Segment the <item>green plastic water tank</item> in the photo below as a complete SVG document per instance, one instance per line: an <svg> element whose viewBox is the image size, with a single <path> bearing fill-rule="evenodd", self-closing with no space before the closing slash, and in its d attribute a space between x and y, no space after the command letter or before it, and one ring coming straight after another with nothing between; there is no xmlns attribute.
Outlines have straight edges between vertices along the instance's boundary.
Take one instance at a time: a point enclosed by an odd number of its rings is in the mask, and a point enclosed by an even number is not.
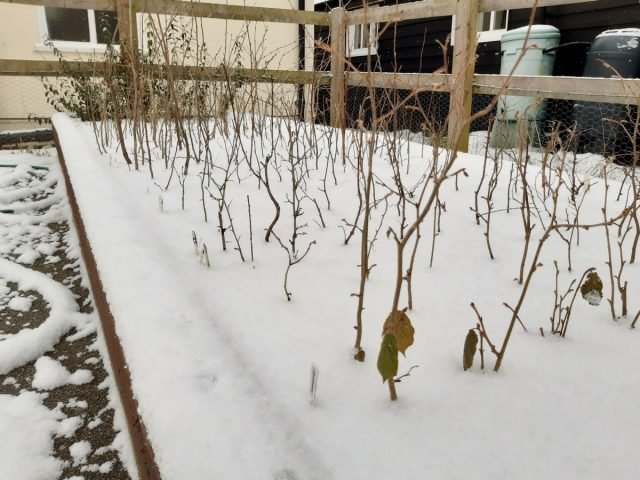
<svg viewBox="0 0 640 480"><path fill-rule="evenodd" d="M531 76L552 75L555 61L555 51L546 51L558 46L560 38L560 33L558 29L552 26L544 25L532 25L530 30L528 26L505 32L501 37L502 60L500 73L505 76L513 71L514 76ZM492 146L501 147L516 147L520 137L516 134L517 119L526 119L528 123L527 127L531 136L535 136L534 143L538 143L539 138L545 113L545 102L533 97L512 96L506 95L499 99L497 109L496 124L492 133ZM522 57L516 67L516 63L522 54Z"/></svg>

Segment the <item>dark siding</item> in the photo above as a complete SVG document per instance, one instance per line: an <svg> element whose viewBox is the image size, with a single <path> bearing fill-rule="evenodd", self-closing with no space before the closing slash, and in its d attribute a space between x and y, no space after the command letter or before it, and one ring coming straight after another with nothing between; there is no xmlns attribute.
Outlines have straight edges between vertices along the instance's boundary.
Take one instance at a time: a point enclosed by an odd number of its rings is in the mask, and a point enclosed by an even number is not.
<svg viewBox="0 0 640 480"><path fill-rule="evenodd" d="M615 28L640 27L640 3L636 0L600 0L596 2L544 8L544 22L554 26L561 31L561 44L573 42L592 42L597 35L605 30ZM577 46L570 48L562 49L557 52L555 75L576 76L581 76L583 71L588 46Z"/></svg>
<svg viewBox="0 0 640 480"><path fill-rule="evenodd" d="M562 42L583 41L591 41L598 34L605 30L613 28L640 27L640 3L636 0L600 0L596 2L552 7L545 8L545 19L547 23L555 26L562 31Z"/></svg>
<svg viewBox="0 0 640 480"><path fill-rule="evenodd" d="M441 68L446 64L443 46L451 32L451 17L440 17L427 20L400 22L395 28L391 27L384 32L379 40L378 53L383 71L397 71L414 73L432 72ZM451 52L445 52L450 58Z"/></svg>
<svg viewBox="0 0 640 480"><path fill-rule="evenodd" d="M431 19L403 22L387 29L379 39L378 60L383 71L424 72L431 72L444 66L444 56L438 41L444 43L451 30L451 16ZM561 31L561 43L581 41L592 41L596 35L607 29L613 28L640 27L640 3L636 0L599 0L594 2L542 8L537 10L535 22L553 25ZM499 73L500 65L500 42L492 42L478 45L477 73ZM564 75L581 73L585 51L583 49L558 51L558 63L565 67ZM509 29L527 26L530 18L530 9L510 11ZM337 0L318 5L316 9L327 11L339 4ZM326 28L317 28L316 38L328 38L328 32ZM356 0L344 2L347 9L357 8L362 2ZM364 67L364 59L354 57L354 64ZM387 0L375 3L382 5L396 4ZM409 3L404 0L396 3ZM451 52L448 52L449 64Z"/></svg>
<svg viewBox="0 0 640 480"><path fill-rule="evenodd" d="M444 44L451 31L451 16L402 22L385 30L379 39L378 54L373 62L375 70L424 73L436 71L445 65L445 54L438 42ZM561 30L561 43L578 42L590 42L602 31L613 28L640 27L640 3L636 0L599 0L595 2L543 8L537 10L534 22L552 25ZM583 44L561 49L557 51L555 75L581 76L588 46ZM482 74L496 74L500 72L500 42L480 43L477 50L476 72ZM446 113L446 94L420 94L420 105L441 120ZM510 11L509 28L514 29L528 25L531 11L527 9ZM347 102L347 110L355 114L362 105L365 89L351 89ZM402 126L415 130L422 121L409 111L403 117ZM329 43L328 28L316 28L316 38ZM316 69L327 60L327 53L316 48ZM316 6L317 10L327 11L338 5L338 0ZM365 57L351 59L358 69L366 69ZM358 8L362 0L343 1L346 9ZM488 99L479 98L474 104L474 109L482 108ZM409 2L384 0L374 3L384 5ZM446 53L447 63L450 69L452 51L450 47ZM389 98L389 94L380 91L377 98ZM323 92L323 101L327 104L327 93ZM473 125L474 129L487 127Z"/></svg>

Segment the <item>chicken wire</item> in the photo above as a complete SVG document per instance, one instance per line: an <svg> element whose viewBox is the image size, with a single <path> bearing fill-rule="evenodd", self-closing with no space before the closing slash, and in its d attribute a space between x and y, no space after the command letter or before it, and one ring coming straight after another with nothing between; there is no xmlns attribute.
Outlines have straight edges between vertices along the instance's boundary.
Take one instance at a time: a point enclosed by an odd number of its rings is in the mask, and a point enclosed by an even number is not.
<svg viewBox="0 0 640 480"><path fill-rule="evenodd" d="M421 133L428 136L444 134L449 107L449 94L445 92L422 92L417 95L410 91L406 90L374 88L375 103L370 97L369 89L363 87L346 87L345 120L348 128L353 128L361 124L366 128L371 128L373 117L372 104L376 105L375 113L378 119L384 118L382 128L392 130L405 130L415 133Z"/></svg>
<svg viewBox="0 0 640 480"><path fill-rule="evenodd" d="M608 103L570 100L523 98L519 106L530 104L534 112L526 110L524 114L506 115L505 110L514 97L502 97L489 115L472 127L472 131L484 131L491 147L517 147L523 142L523 134L517 130L523 125L527 133L524 137L531 148L560 148L569 150L579 154L589 154L613 159L616 163L631 164L638 161L638 148L640 140L636 126L640 123L637 106ZM473 100L473 112L478 111L487 106L493 97L489 95L474 95Z"/></svg>
<svg viewBox="0 0 640 480"><path fill-rule="evenodd" d="M567 148L580 154L590 154L610 158L618 163L629 164L639 161L640 137L637 126L640 122L637 105L625 105L609 103L550 99L521 99L525 104L529 101L537 110L535 114L527 113L530 118L526 120L517 114L517 120L505 118L504 109L510 100L503 97L483 116L471 123L471 132L478 150L485 148L483 142L489 141L492 147L518 147L518 144L502 145L499 139L500 135L518 135L516 124L526 122L527 140L530 148L546 148L553 139L556 148ZM391 130L408 131L426 136L445 135L449 110L449 94L445 92L423 92L416 95L406 90L383 89L377 88L374 92L377 118L388 115L385 119L384 128ZM344 108L346 128L354 128L360 125L371 129L373 115L369 90L364 87L347 87ZM322 115L316 115L316 119L322 123L329 123L329 104L330 90L328 86L318 93L318 105L323 105ZM482 111L490 105L495 96L478 94L472 96L472 114Z"/></svg>

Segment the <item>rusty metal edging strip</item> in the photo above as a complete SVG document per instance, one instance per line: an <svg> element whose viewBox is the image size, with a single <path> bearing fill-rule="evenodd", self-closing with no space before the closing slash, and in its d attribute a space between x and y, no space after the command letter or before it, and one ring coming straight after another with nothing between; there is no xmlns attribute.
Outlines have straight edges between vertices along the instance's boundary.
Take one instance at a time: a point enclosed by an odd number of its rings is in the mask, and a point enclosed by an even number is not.
<svg viewBox="0 0 640 480"><path fill-rule="evenodd" d="M86 267L95 304L101 323L108 352L114 374L114 378L118 389L126 420L140 480L160 480L161 478L151 443L148 437L146 428L142 419L138 412L137 403L133 394L131 378L126 362L123 349L117 336L115 328L115 320L110 310L99 274L97 265L87 235L67 169L57 132L54 126L53 130L56 148L63 174L73 218L78 235L81 252Z"/></svg>

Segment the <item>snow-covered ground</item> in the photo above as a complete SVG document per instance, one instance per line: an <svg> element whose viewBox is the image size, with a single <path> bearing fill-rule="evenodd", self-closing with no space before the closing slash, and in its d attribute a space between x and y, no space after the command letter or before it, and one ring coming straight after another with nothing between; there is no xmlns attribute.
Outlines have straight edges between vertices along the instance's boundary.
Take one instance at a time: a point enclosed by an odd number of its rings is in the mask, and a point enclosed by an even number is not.
<svg viewBox="0 0 640 480"><path fill-rule="evenodd" d="M573 272L567 272L567 246L555 233L546 243L520 315L527 332L517 324L500 373L492 373L493 355L485 351L486 369L462 370L463 339L478 320L469 303L476 302L492 341L500 347L511 315L502 302L515 305L522 287L516 282L524 240L520 212L511 200L511 213L505 213L510 165L506 160L495 194L491 233L495 261L489 259L483 230L470 210L483 165L480 156L462 155L455 169L464 167L469 176L448 180L439 196L444 205L431 268L433 215L424 221L414 276L414 309L408 312L416 331L415 342L400 359L399 376L417 365L397 386L400 401L391 402L375 365L383 324L392 306L395 269L395 244L383 234L389 225L398 231L396 201L392 199L373 250L371 278L366 284L363 347L367 355L364 364L352 360L360 258L358 234L345 246L344 231L357 215L356 174L338 163L326 184L331 210L321 192L327 157L321 154L317 171L311 159L307 192L321 207L325 229L311 199L303 202L304 235L297 238L301 253L314 240L310 252L289 273L290 302L282 289L288 254L276 241L264 242L264 234L275 213L265 188L242 167L228 185L229 208L246 261L242 263L229 229L227 252L222 251L215 200L204 194L209 222L204 221L200 176L203 166L193 163L185 184L185 209L181 209L180 162L168 187L171 171L155 160L153 180L145 167L131 172L117 152L99 155L91 128L59 114L54 121L129 366L135 391L164 480L237 479L320 480L408 479L636 479L640 474L640 458L636 452L640 434L640 384L635 373L640 362L639 333L629 328L630 319L612 320L606 301L609 294L605 232L601 227L580 232L579 244L572 247ZM605 282L605 300L597 308L577 298L566 339L549 333L549 318L554 306L555 259L559 262L561 291L588 268L595 267ZM286 139L278 148L281 180L274 169L269 174L283 213L275 230L285 245L292 233ZM431 147L404 143L402 155L406 186L416 182L429 164ZM603 179L591 178L580 216L585 223L602 221ZM640 309L640 270L637 264L625 266L631 316ZM382 148L375 156L377 200L387 193L378 182L392 183ZM192 243L192 231L207 247L211 268L204 266ZM610 193L609 215L616 215L628 198ZM214 164L223 168L228 154L215 140ZM318 367L319 379L314 402L309 388L312 364ZM247 196L250 201L255 261L251 261ZM385 206L383 201L373 213L372 224L376 229ZM540 220L534 220L533 242L541 236ZM332 147L325 138L318 147L326 153ZM539 179L537 166L530 166L531 177ZM620 187L612 181L611 193Z"/></svg>
<svg viewBox="0 0 640 480"><path fill-rule="evenodd" d="M12 151L0 152L0 437L0 480L24 480L85 479L85 472L104 471L104 476L92 476L86 478L131 478L121 466L120 457L128 461L134 476L127 432L113 430L114 409L120 408L117 397L109 397L116 387L104 372L102 340L95 339L99 327L97 316L90 312L91 297L83 280L75 230L68 225L69 215L61 169L53 151L42 150L33 153ZM102 428L94 430L90 423L107 419ZM123 430L123 418L116 412L117 430ZM101 376L97 380L92 371Z"/></svg>

